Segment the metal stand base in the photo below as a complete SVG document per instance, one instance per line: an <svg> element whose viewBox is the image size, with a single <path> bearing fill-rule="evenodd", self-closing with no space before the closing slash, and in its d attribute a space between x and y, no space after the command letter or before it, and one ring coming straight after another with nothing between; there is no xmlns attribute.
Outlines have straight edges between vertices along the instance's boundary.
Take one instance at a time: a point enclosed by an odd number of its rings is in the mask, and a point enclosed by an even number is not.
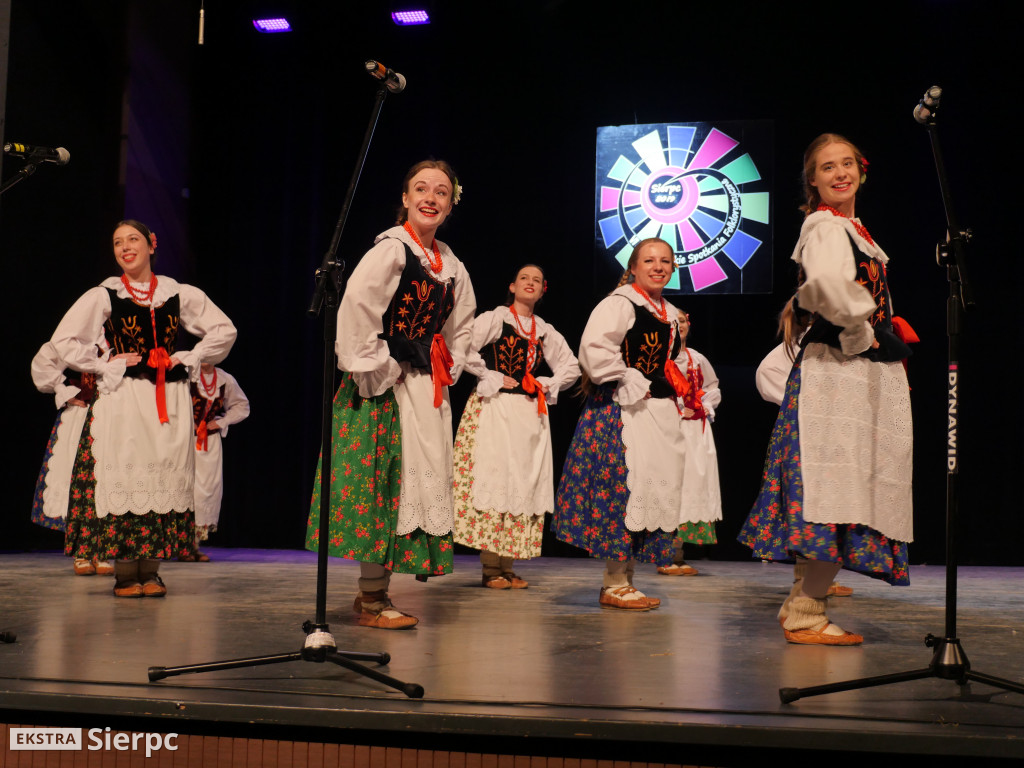
<svg viewBox="0 0 1024 768"><path fill-rule="evenodd" d="M417 684L404 682L358 663L357 661L373 662L386 666L390 660L390 654L347 651L339 651L327 625L316 625L306 622L303 626L307 638L302 651L174 667L153 666L148 669L149 681L154 682L174 675L209 672L297 661L321 663L330 662L403 692L408 698L423 698L424 688Z"/></svg>
<svg viewBox="0 0 1024 768"><path fill-rule="evenodd" d="M936 648L928 668L899 673L863 678L827 685L816 686L805 688L780 688L779 693L782 703L790 703L800 698L842 691L859 689L933 677L957 681L958 685L965 686L971 681L980 682L1014 692L1024 693L1024 686L1005 679L971 671L970 664L958 638L938 638L929 634L925 640L926 646Z"/></svg>

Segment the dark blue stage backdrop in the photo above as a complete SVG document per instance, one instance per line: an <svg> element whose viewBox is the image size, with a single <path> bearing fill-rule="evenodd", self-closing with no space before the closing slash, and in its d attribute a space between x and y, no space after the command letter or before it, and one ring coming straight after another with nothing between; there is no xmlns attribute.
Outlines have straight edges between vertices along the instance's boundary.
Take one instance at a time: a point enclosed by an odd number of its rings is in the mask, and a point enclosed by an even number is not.
<svg viewBox="0 0 1024 768"><path fill-rule="evenodd" d="M320 438L321 325L307 314L314 271L329 242L371 111L376 86L363 62L377 59L407 76L408 88L385 101L340 248L350 270L394 217L406 168L429 155L452 161L466 189L462 201L440 235L468 266L481 310L499 305L518 266L529 261L545 267L550 289L538 311L576 346L592 307L616 285L629 244L653 231L676 243L682 304L692 317L691 343L710 359L722 381L723 399L715 423L725 514L711 558L748 558L734 538L758 490L767 441L777 410L756 395L753 370L775 343L777 313L793 291L797 271L789 258L802 221L799 179L803 149L821 131L844 133L859 144L872 163L856 211L889 256L894 304L922 337L910 362L915 441L915 536L912 563L942 561L947 442L945 276L933 256L946 224L927 135L910 114L925 89L938 82L945 89L940 128L960 220L972 227L977 307L968 317L968 343L961 360L962 552L965 563L1024 564L1019 479L1024 476L1022 364L1016 341L1024 260L1018 257L1016 143L1006 135L1022 111L1008 84L1019 45L1000 8L988 3L910 0L883 8L753 2L687 3L671 0L618 3L528 0L504 8L498 24L477 5L435 0L433 25L398 29L381 3L278 1L273 9L293 22L289 35L260 35L250 18L269 6L261 0L206 1L205 45L198 46L198 1L161 0L70 3L65 0L12 0L6 139L70 149L69 166L43 168L0 201L5 378L2 549L59 548L61 537L30 524L28 509L55 406L30 384L29 361L75 298L116 270L109 247L114 222L126 215L151 220L160 237L160 272L203 288L236 322L240 338L224 365L251 398L252 415L225 440L225 498L216 546L301 547ZM581 403L565 396L551 410L555 466L560 468ZM466 377L452 391L456 414L474 384ZM545 554L573 553L548 537ZM5 178L20 166L7 159Z"/></svg>

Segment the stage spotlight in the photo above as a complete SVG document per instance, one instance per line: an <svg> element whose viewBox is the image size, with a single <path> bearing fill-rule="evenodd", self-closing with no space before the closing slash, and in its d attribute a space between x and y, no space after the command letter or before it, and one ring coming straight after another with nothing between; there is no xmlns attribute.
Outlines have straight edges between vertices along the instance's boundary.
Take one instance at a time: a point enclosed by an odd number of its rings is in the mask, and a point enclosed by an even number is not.
<svg viewBox="0 0 1024 768"><path fill-rule="evenodd" d="M428 11L423 8L404 8L392 10L391 16L395 24L402 26L413 25L421 25L430 23L430 17Z"/></svg>
<svg viewBox="0 0 1024 768"><path fill-rule="evenodd" d="M253 25L258 32L263 33L279 33L293 31L287 19L278 17L280 18L270 18L252 19Z"/></svg>

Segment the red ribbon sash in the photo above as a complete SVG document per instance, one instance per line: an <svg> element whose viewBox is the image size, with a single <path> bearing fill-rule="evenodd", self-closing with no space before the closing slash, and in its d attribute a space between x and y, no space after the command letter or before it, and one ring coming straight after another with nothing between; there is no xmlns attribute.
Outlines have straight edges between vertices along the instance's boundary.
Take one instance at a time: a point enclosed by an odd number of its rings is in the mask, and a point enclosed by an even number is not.
<svg viewBox="0 0 1024 768"><path fill-rule="evenodd" d="M454 362L442 334L435 334L432 341L430 354L431 364L431 375L434 387L434 407L439 408L443 399L443 387L452 385L454 381L451 375L451 368Z"/></svg>
<svg viewBox="0 0 1024 768"><path fill-rule="evenodd" d="M528 394L532 394L536 393L537 397L538 411L539 416L547 413L546 398L542 387L534 376L530 372L526 372L522 384L524 391Z"/></svg>
<svg viewBox="0 0 1024 768"><path fill-rule="evenodd" d="M892 322L894 333L905 343L919 343L920 339L914 330L906 320L898 316L893 316Z"/></svg>
<svg viewBox="0 0 1024 768"><path fill-rule="evenodd" d="M196 432L197 435L196 450L208 451L208 427L207 422L204 420L199 423Z"/></svg>
<svg viewBox="0 0 1024 768"><path fill-rule="evenodd" d="M169 423L169 418L167 412L165 390L166 370L171 367L171 360L165 348L158 347L150 351L147 365L157 371L156 391L156 403L160 423Z"/></svg>
<svg viewBox="0 0 1024 768"><path fill-rule="evenodd" d="M893 331L903 342L907 344L920 342L918 335L906 320L898 316L892 316ZM905 357L902 361L905 372L908 370L908 362Z"/></svg>
<svg viewBox="0 0 1024 768"><path fill-rule="evenodd" d="M669 384L677 396L677 397L682 398L689 393L691 387L690 384L677 365L674 360L668 359L665 364L664 371Z"/></svg>

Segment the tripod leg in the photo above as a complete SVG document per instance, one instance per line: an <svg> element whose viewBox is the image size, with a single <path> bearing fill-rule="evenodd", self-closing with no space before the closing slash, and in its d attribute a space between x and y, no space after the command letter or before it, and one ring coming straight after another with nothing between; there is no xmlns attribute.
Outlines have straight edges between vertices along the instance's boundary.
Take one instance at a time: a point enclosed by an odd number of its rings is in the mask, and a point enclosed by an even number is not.
<svg viewBox="0 0 1024 768"><path fill-rule="evenodd" d="M347 652L342 653L331 651L326 654L325 660L346 668L359 674L370 678L402 692L409 698L422 698L424 694L424 688L417 684L404 682L362 665L350 659L351 653ZM364 654L372 657L377 654Z"/></svg>
<svg viewBox="0 0 1024 768"><path fill-rule="evenodd" d="M928 678L936 675L931 668L919 670L858 679L837 683L806 688L782 688L778 690L782 703L789 703L801 698L805 697L837 692L885 685L895 683Z"/></svg>
<svg viewBox="0 0 1024 768"><path fill-rule="evenodd" d="M391 658L389 653L383 652L377 653L367 652L345 651L338 651L339 655L349 659L357 661L374 662L381 665L385 665L389 664Z"/></svg>
<svg viewBox="0 0 1024 768"><path fill-rule="evenodd" d="M967 680L981 682L992 686L1019 693L1024 693L1024 685L1018 684L1008 680L973 671L969 671L966 675Z"/></svg>
<svg viewBox="0 0 1024 768"><path fill-rule="evenodd" d="M215 671L296 661L302 660L304 655L300 652L254 657L225 661L175 667L150 667L148 671L148 679L152 682L171 676L184 674Z"/></svg>

